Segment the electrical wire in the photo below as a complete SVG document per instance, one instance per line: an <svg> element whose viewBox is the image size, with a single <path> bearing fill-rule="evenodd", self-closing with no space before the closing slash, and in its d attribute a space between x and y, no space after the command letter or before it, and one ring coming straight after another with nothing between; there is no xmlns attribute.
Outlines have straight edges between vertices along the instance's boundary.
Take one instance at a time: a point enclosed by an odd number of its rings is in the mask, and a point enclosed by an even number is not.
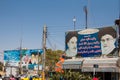
<svg viewBox="0 0 120 80"><path fill-rule="evenodd" d="M52 44L49 39L48 37L47 40L49 44L52 48L54 50L55 50Z"/></svg>
<svg viewBox="0 0 120 80"><path fill-rule="evenodd" d="M63 37L64 39L64 31L60 31L60 30L53 32L53 30L48 29L47 34L47 40L49 44L50 47L55 50L56 48L60 47L60 44L62 48L64 45L64 41L60 41L58 40L62 40L57 38L57 41L56 38L58 35L62 37L61 38ZM53 45L53 41L55 45L54 47ZM51 40L52 40L52 41L51 42ZM62 44L62 42L63 42L63 43ZM58 45L59 45L59 46L58 47Z"/></svg>

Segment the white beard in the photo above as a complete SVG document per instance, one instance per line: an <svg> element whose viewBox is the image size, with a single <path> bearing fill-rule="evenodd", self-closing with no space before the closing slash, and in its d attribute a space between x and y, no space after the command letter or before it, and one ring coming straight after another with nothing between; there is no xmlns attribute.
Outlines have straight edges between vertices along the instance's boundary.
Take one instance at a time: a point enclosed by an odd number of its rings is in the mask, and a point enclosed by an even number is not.
<svg viewBox="0 0 120 80"><path fill-rule="evenodd" d="M116 46L113 46L109 47L102 47L102 54L106 54L106 55L113 51L115 47Z"/></svg>
<svg viewBox="0 0 120 80"><path fill-rule="evenodd" d="M66 55L70 57L73 57L77 54L77 50L68 50L70 49L66 50Z"/></svg>

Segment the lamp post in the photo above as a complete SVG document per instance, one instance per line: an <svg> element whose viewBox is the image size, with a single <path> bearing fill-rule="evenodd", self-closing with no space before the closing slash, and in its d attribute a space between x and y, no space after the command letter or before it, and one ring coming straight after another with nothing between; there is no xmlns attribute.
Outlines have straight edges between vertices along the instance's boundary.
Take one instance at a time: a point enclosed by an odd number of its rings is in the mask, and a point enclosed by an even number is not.
<svg viewBox="0 0 120 80"><path fill-rule="evenodd" d="M85 15L85 20L86 24L85 29L89 28L88 27L88 10L87 6L84 7Z"/></svg>
<svg viewBox="0 0 120 80"><path fill-rule="evenodd" d="M100 66L98 64L94 64L93 67L93 76L95 76L96 67L97 68Z"/></svg>
<svg viewBox="0 0 120 80"><path fill-rule="evenodd" d="M73 19L74 25L74 32L76 28L76 20L75 15Z"/></svg>

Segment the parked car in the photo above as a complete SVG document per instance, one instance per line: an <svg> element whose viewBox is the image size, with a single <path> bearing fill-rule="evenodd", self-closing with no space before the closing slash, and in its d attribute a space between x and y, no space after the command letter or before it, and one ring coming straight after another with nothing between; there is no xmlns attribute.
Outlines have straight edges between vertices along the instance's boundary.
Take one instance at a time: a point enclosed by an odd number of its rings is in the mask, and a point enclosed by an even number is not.
<svg viewBox="0 0 120 80"><path fill-rule="evenodd" d="M25 78L21 78L21 80L29 80L29 78L27 77L23 77Z"/></svg>

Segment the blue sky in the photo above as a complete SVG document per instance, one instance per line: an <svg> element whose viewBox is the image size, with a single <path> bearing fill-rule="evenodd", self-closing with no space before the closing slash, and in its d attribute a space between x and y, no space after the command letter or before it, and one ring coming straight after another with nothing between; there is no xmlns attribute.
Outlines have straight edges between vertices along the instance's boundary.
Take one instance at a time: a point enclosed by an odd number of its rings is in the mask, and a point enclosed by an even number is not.
<svg viewBox="0 0 120 80"><path fill-rule="evenodd" d="M83 9L85 5L86 6L88 7L88 28L102 27L111 25L115 25L114 24L115 19L118 19L119 16L120 6L119 0L0 0L0 52L1 52L5 51L3 50L16 49L20 47L20 41L22 37L22 46L23 48L34 49L42 48L42 39L43 27L46 23L48 33L46 46L48 47L46 48L50 48L55 50L58 49L64 50L65 48L65 32L69 30L73 30L74 29L73 22L72 20L75 15L76 19L76 29L84 29L85 27L85 13Z"/></svg>

